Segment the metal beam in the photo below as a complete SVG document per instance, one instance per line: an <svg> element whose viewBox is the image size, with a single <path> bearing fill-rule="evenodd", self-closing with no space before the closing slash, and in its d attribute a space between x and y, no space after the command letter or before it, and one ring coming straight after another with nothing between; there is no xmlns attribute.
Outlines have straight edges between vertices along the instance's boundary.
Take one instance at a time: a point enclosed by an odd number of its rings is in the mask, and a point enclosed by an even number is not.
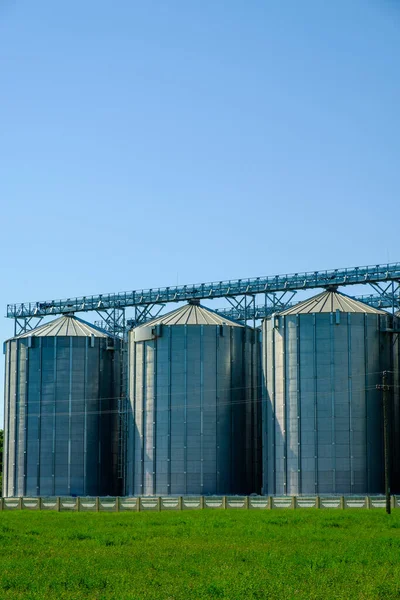
<svg viewBox="0 0 400 600"><path fill-rule="evenodd" d="M102 321L101 326L112 335L117 336L123 336L126 328L125 317L125 309L112 309L100 311L101 310L96 310L97 314L101 317Z"/></svg>
<svg viewBox="0 0 400 600"><path fill-rule="evenodd" d="M43 319L43 317L23 317L21 318L16 318L14 324L14 336L17 336L32 330L38 327Z"/></svg>
<svg viewBox="0 0 400 600"><path fill-rule="evenodd" d="M69 312L107 311L109 310L185 301L195 298L204 300L208 299L244 296L311 289L333 286L345 286L361 284L377 284L395 281L400 281L400 262L390 264L300 273L295 274L222 281L211 283L193 284L119 293L105 294L39 302L12 304L7 305L7 317L15 319L31 317L41 317Z"/></svg>

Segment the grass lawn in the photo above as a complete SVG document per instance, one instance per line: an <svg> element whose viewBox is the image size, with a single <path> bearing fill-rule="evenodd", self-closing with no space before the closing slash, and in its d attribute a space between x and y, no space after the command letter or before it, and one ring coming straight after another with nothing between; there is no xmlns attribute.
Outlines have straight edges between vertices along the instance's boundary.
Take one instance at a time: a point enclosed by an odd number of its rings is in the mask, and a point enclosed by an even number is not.
<svg viewBox="0 0 400 600"><path fill-rule="evenodd" d="M314 510L230 511L209 511L115 514L96 513L0 512L0 599L57 599L180 600L218 598L236 600L259 599L346 599L378 599L387 600L400 598L400 509L388 516L381 510Z"/></svg>

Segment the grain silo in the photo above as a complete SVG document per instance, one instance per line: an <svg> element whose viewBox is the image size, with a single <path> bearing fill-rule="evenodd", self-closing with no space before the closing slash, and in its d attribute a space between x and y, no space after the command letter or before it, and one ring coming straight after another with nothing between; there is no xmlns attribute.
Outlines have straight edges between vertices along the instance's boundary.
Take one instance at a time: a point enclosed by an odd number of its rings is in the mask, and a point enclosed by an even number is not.
<svg viewBox="0 0 400 600"><path fill-rule="evenodd" d="M263 493L272 495L329 494L354 494L381 493L383 488L382 396L375 386L381 382L383 370L392 368L391 335L383 332L392 326L392 316L334 291L326 291L264 321L263 332Z"/></svg>
<svg viewBox="0 0 400 600"><path fill-rule="evenodd" d="M257 492L260 485L257 480L257 430L260 426L257 398L259 377L258 335L254 330L225 318L194 301L133 330L129 334L129 371L131 416L128 429L127 491L129 495L233 494Z"/></svg>
<svg viewBox="0 0 400 600"><path fill-rule="evenodd" d="M73 316L63 316L55 320L9 340L5 344L6 362L5 385L5 425L3 495L7 497L22 496L102 495L116 493L117 446L118 442L116 409L119 386L120 341L111 337L105 332Z"/></svg>

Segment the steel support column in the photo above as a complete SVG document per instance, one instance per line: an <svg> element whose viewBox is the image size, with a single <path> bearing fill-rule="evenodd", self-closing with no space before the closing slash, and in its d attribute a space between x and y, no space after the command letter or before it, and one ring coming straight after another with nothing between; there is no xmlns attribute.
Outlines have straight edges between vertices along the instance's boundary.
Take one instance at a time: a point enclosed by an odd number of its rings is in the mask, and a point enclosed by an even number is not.
<svg viewBox="0 0 400 600"><path fill-rule="evenodd" d="M114 308L106 310L96 310L96 313L101 317L102 321L102 327L113 336L123 337L125 330L126 326L125 321L125 308Z"/></svg>
<svg viewBox="0 0 400 600"><path fill-rule="evenodd" d="M25 333L34 329L39 326L43 319L43 317L23 317L21 318L17 317L14 321L14 335L16 336Z"/></svg>
<svg viewBox="0 0 400 600"><path fill-rule="evenodd" d="M383 306L390 308L393 314L400 310L400 282L397 280L392 280L385 284L379 283L369 283L376 293L377 292L380 297Z"/></svg>

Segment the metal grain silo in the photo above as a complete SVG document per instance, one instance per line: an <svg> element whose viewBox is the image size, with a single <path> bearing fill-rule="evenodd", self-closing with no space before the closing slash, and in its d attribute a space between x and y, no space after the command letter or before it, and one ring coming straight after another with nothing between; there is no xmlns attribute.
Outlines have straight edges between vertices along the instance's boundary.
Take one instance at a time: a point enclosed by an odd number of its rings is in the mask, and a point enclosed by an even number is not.
<svg viewBox="0 0 400 600"><path fill-rule="evenodd" d="M115 493L118 437L116 409L119 384L120 341L109 337L107 333L73 316L63 316L51 322L7 341L5 345L6 361L5 388L5 425L3 495L7 497L22 496L102 495Z"/></svg>
<svg viewBox="0 0 400 600"><path fill-rule="evenodd" d="M393 333L391 337L393 352L393 393L392 397L393 401L391 438L392 442L392 482L391 489L394 494L400 494L400 313L395 314L393 326ZM389 379L389 385L391 382L389 377Z"/></svg>
<svg viewBox="0 0 400 600"><path fill-rule="evenodd" d="M195 302L185 306L132 330L129 335L129 370L131 415L128 431L127 494L132 495L232 494L257 491L256 448L260 447L252 437L258 431L257 410L258 358L258 337L255 331L223 317Z"/></svg>
<svg viewBox="0 0 400 600"><path fill-rule="evenodd" d="M383 492L382 398L375 385L381 382L382 370L391 369L391 338L383 331L391 327L392 319L390 315L334 291L327 291L263 321L263 493L272 495L325 494L362 494Z"/></svg>

